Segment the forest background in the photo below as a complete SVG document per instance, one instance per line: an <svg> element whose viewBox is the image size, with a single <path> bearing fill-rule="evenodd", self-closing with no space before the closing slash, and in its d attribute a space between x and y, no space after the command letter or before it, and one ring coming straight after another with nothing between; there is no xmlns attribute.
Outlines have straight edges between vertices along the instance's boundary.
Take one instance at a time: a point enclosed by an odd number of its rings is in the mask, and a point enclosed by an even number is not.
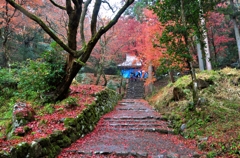
<svg viewBox="0 0 240 158"><path fill-rule="evenodd" d="M97 2L92 4L92 9L87 10L84 20L84 27L80 27L72 45L69 36L71 17L62 6L56 4L65 4L61 1L46 1L42 0L28 1L18 1L21 6L25 7L28 12L37 16L45 23L48 29L44 29L43 25L39 26L40 21L36 18L35 22L27 17L25 12L13 5L13 1L7 0L0 2L0 40L1 44L0 55L0 86L1 90L0 95L0 104L5 115L3 118L9 118L11 115L11 109L15 102L21 100L34 102L38 104L45 104L51 102L56 102L65 98L73 79L80 83L84 80L86 72L93 73L97 78L94 84L100 84L99 80L101 76L105 79L104 85L114 89L117 87L110 84L104 74L115 75L120 75L117 65L125 60L126 53L131 53L136 55L143 63L143 68L150 73L149 77L145 84L149 86L150 91L153 91L152 83L161 78L163 74L169 73L173 83L174 81L172 75L177 72L185 73L190 70L193 82L196 82L195 73L196 68L201 71L206 70L218 70L227 66L239 68L240 53L239 18L239 2L234 0L226 1L193 1L183 0L157 1L151 0L125 1L120 0L117 5L105 0L101 1L102 5L97 4ZM117 19L115 25L111 24L118 11L125 4L127 4L123 15ZM94 12L95 4L102 7L103 12L98 12L93 17L91 13ZM198 93L197 91L193 93L193 102L197 105ZM55 95L60 88L63 92L59 96ZM69 69L73 70L71 75L67 73ZM84 51L88 51L86 56L82 55ZM84 5L91 1L84 1ZM106 11L109 15L102 14ZM81 20L79 16L79 23L83 22ZM52 37L56 34L57 38ZM91 44L92 39L95 43ZM110 23L112 27L108 27Z"/></svg>

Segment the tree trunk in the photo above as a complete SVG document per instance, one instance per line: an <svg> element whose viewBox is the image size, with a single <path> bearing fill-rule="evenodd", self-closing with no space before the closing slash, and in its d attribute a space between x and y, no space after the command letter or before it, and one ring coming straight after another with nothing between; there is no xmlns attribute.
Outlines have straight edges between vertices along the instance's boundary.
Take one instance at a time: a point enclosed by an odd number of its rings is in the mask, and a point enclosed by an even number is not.
<svg viewBox="0 0 240 158"><path fill-rule="evenodd" d="M102 73L104 81L104 82L103 86L107 86L107 79L105 74L103 70L102 69Z"/></svg>
<svg viewBox="0 0 240 158"><path fill-rule="evenodd" d="M170 70L169 72L169 76L172 83L174 83L175 82L173 72L173 70Z"/></svg>
<svg viewBox="0 0 240 158"><path fill-rule="evenodd" d="M193 94L193 102L195 107L197 104L197 102L196 102L198 99L198 89L196 88L197 86L197 81L196 77L195 70L192 64L192 61L189 61L189 58L187 61L188 65L189 69L190 67L192 80ZM184 26L186 27L187 25L185 17L184 8L184 0L181 0L181 15L183 22ZM185 34L184 39L186 45L189 51L189 45L188 36L189 35Z"/></svg>
<svg viewBox="0 0 240 158"><path fill-rule="evenodd" d="M65 67L65 71L66 73L62 80L61 80L60 84L56 86L56 90L53 92L51 92L50 96L46 98L47 100L45 101L50 102L54 102L58 100L62 100L66 98L68 96L69 92L69 88L72 82L72 81L82 67L83 66L75 62L73 57L69 55L69 57L67 61L67 63ZM49 100L50 99L52 100Z"/></svg>
<svg viewBox="0 0 240 158"><path fill-rule="evenodd" d="M148 87L148 93L152 93L153 89L153 69L152 64L150 61L148 68L148 75L149 85L147 85Z"/></svg>
<svg viewBox="0 0 240 158"><path fill-rule="evenodd" d="M96 85L98 85L100 81L101 77L102 75L104 79L105 75L103 71L103 66L101 62L99 62L97 73L97 78L95 84Z"/></svg>
<svg viewBox="0 0 240 158"><path fill-rule="evenodd" d="M238 52L238 54L239 58L238 59L240 63L240 39L239 30L237 24L236 19L232 19L233 22L235 35L237 44Z"/></svg>
<svg viewBox="0 0 240 158"><path fill-rule="evenodd" d="M240 64L240 39L239 30L236 19L236 15L232 15L232 19L234 27L235 36L237 44L238 52L238 57L239 55L238 61ZM230 4L233 11L233 14L235 14L236 10L236 8L235 8L233 0L230 0Z"/></svg>
<svg viewBox="0 0 240 158"><path fill-rule="evenodd" d="M5 47L4 45L3 47L3 67L8 68L9 66L9 61L6 48Z"/></svg>
<svg viewBox="0 0 240 158"><path fill-rule="evenodd" d="M61 100L67 97L69 93L69 88L74 78L83 65L85 64L90 56L93 49L96 44L103 34L105 34L111 27L115 25L120 17L124 12L135 0L126 0L124 4L118 11L112 19L108 24L103 26L98 30L96 30L97 19L101 3L100 1L95 1L95 5L94 5L91 23L91 31L92 35L89 41L86 43L84 39L84 31L80 30L81 37L82 43L80 50L77 50L78 46L77 45L77 39L78 29L79 25L84 26L84 20L91 0L89 0L83 3L83 0L75 1L66 1L65 5L64 7L52 2L53 5L61 9L67 13L68 17L68 28L67 39L68 43L67 44L59 38L45 22L35 15L30 11L21 6L17 1L13 0L6 0L8 3L34 21L55 41L68 53L68 58L66 62L65 69L65 74L62 79L56 87L55 91L50 93L46 101L57 102L55 101Z"/></svg>
<svg viewBox="0 0 240 158"><path fill-rule="evenodd" d="M202 14L203 13L203 9L200 9L200 18L201 25L203 32L203 38L205 39L203 39L205 46L203 47L203 51L205 54L206 66L207 70L212 70L211 60L209 59L211 59L210 56L210 51L208 39L207 35L207 31L205 27L205 20ZM201 0L199 2L199 4L200 8L202 8L201 4Z"/></svg>
<svg viewBox="0 0 240 158"><path fill-rule="evenodd" d="M207 70L212 70L212 68L211 61L209 60L211 60L209 46L207 35L207 33L204 33L205 39L204 37L204 41L206 45L204 48L206 56L206 66Z"/></svg>
<svg viewBox="0 0 240 158"><path fill-rule="evenodd" d="M195 70L192 64L192 62L188 63L190 64L191 70L191 74L193 85L192 84L193 88L193 102L195 106L198 104L198 97L199 99L198 94L198 85L196 75Z"/></svg>
<svg viewBox="0 0 240 158"><path fill-rule="evenodd" d="M199 68L202 72L204 69L204 65L203 58L202 54L201 45L198 41L197 44L197 50L198 58Z"/></svg>
<svg viewBox="0 0 240 158"><path fill-rule="evenodd" d="M107 79L104 72L102 65L99 70L99 71L96 82L95 81L95 85L98 85L100 81L101 77L102 76L104 80L104 82L103 86L106 86L107 84Z"/></svg>
<svg viewBox="0 0 240 158"><path fill-rule="evenodd" d="M121 75L121 78L119 88L119 94L122 94L123 81L123 77Z"/></svg>

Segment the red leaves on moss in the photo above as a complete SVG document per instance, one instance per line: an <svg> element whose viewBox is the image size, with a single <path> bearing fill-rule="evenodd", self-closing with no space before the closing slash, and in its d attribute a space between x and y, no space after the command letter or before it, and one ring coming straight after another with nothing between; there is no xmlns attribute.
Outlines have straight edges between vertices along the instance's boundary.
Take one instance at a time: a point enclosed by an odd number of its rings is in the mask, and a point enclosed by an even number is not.
<svg viewBox="0 0 240 158"><path fill-rule="evenodd" d="M65 118L73 118L80 114L83 109L84 109L86 104L91 104L94 100L94 96L92 95L98 92L99 92L105 88L101 86L91 85L78 85L74 86L71 86L70 89L71 90L70 95L72 97L77 98L78 102L79 105L77 106L73 109L65 109L63 105L57 105L59 104L54 105L54 107L55 111L51 114L37 115L35 117L35 121L30 122L25 126L28 126L31 130L32 131L28 133L24 135L24 136L17 139L9 140L5 140L4 138L0 139L0 150L9 151L11 147L16 145L21 142L27 142L29 143L36 139L43 138L41 137L46 137L51 134L54 130L64 130L64 124L62 120ZM15 130L23 130L23 127L20 127ZM37 110L41 110L41 108L37 108L39 109L34 109L37 114Z"/></svg>

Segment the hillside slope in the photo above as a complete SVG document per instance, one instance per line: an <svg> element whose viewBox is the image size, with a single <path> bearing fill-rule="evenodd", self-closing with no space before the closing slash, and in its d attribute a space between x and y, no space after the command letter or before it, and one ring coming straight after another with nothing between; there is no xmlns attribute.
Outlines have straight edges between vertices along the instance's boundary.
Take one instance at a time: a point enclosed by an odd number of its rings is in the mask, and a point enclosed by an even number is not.
<svg viewBox="0 0 240 158"><path fill-rule="evenodd" d="M209 157L240 157L240 84L240 70L226 68L218 71L205 71L197 74L197 78L199 79L199 104L194 110L192 102L191 81L191 76L189 75L179 78L175 83L171 83L161 89L153 96L148 99L151 105L158 111L171 121L176 133L182 134L185 138L196 139L198 140L198 148L206 152Z"/></svg>

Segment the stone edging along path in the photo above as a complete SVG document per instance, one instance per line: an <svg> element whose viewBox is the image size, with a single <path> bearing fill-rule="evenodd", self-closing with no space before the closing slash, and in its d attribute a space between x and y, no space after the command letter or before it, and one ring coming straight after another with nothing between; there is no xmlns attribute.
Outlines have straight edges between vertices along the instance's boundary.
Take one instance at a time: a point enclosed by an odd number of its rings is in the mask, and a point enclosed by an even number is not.
<svg viewBox="0 0 240 158"><path fill-rule="evenodd" d="M119 100L120 98L116 92L109 89L105 89L95 95L96 99L92 104L86 105L86 108L75 118L64 118L64 126L67 128L63 131L55 131L48 137L35 140L30 143L23 142L11 149L10 153L5 153L7 152L0 153L0 158L37 158L44 157L53 158L57 156L61 152L62 148L68 147L69 146L78 139L84 136L88 133L92 131L99 120L101 116L107 113L112 110Z"/></svg>

